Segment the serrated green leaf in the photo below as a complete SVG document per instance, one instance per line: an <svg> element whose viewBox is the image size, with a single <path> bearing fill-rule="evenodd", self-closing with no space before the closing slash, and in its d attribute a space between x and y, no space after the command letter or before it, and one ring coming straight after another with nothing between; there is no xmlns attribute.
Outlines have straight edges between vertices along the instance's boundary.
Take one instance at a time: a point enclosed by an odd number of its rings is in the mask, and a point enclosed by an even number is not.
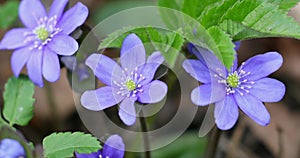
<svg viewBox="0 0 300 158"><path fill-rule="evenodd" d="M72 157L74 152L83 153L90 153L95 152L101 149L101 147L99 141L94 137L89 134L85 134L81 132L76 132L74 133L68 132L64 133L54 133L48 136L43 140L43 144L45 157L50 158Z"/></svg>
<svg viewBox="0 0 300 158"><path fill-rule="evenodd" d="M208 32L211 36L213 39L218 51L220 52L220 56L219 57L227 68L229 69L231 67L236 53L234 49L235 45L232 43L232 39L224 32L219 28L217 27L210 27L208 30ZM216 48L215 51L216 53Z"/></svg>
<svg viewBox="0 0 300 158"><path fill-rule="evenodd" d="M173 1L167 0L159 0L158 3L159 6L173 9L177 10L181 10L183 6L184 1L180 0L171 0Z"/></svg>
<svg viewBox="0 0 300 158"><path fill-rule="evenodd" d="M235 0L228 0L226 1L221 1L215 4L215 6L211 8L204 14L203 13L201 17L199 17L199 22L206 28L208 28L217 25L222 21L223 17L230 8L232 8L237 1Z"/></svg>
<svg viewBox="0 0 300 158"><path fill-rule="evenodd" d="M180 0L159 0L158 3L158 5L162 8L159 8L160 15L162 19L166 25L166 26L172 30L176 30L177 29L181 26L182 26L182 12L180 12L182 9L184 1Z"/></svg>
<svg viewBox="0 0 300 158"><path fill-rule="evenodd" d="M285 11L281 7L287 7L295 3L288 3L285 1L278 1L247 0L235 1L237 0L227 0L225 1L221 1L217 3L204 14L199 17L199 21L204 27L208 29L214 26L218 26L235 40L240 40L252 38L265 37L289 37L300 38L300 27L298 23L292 18L287 16ZM273 4L269 2L275 2Z"/></svg>
<svg viewBox="0 0 300 158"><path fill-rule="evenodd" d="M145 26L147 27L130 27L119 30L111 34L105 39L102 41L99 47L100 49L109 48L113 47L120 48L124 39L127 35L131 33L135 33L141 40L144 44L151 44L155 52L156 51L160 51L165 58L165 60L169 65L170 67L174 66L175 62L176 62L177 56L184 42L184 40L182 36L177 32L169 32L164 30L160 30L150 27ZM151 53L153 52L147 51L147 53Z"/></svg>
<svg viewBox="0 0 300 158"><path fill-rule="evenodd" d="M119 48L121 46L124 39L129 33L129 31L134 30L141 28L142 27L123 27L125 28L116 31L108 35L108 37L107 37L103 40L101 42L98 48L98 49L113 48Z"/></svg>
<svg viewBox="0 0 300 158"><path fill-rule="evenodd" d="M212 0L202 1L184 0L178 0L175 2L167 0L159 0L158 5L174 9L187 14L194 18L196 18L205 29L196 30L204 33L204 37L199 37L200 41L193 35L192 31L196 28L188 29L185 35L190 42L196 42L195 44L205 47L213 52L223 61L227 68L231 65L230 61L234 58L233 53L231 40L235 41L253 38L270 37L289 37L300 38L300 27L298 23L290 17L286 15L288 10L296 4L300 0L219 0ZM173 21L177 22L170 27L171 29L175 27L180 28L185 27L190 23L183 23L187 20L181 16L168 16L167 11L165 12L161 11L161 15L168 27ZM178 6L178 4L182 4L184 6ZM209 36L204 32L209 32Z"/></svg>
<svg viewBox="0 0 300 158"><path fill-rule="evenodd" d="M178 4L183 4L182 8L180 11L187 14L192 17L182 15L178 15L174 18L171 17L167 18L169 16L166 14L174 15L166 11L160 11L161 15L165 22L167 21L167 26L169 26L173 21L177 21L177 23L173 24L175 26L171 26L170 29L175 28L183 28L184 32L184 36L188 41L198 45L211 51L219 57L221 61L223 61L227 68L231 67L234 56L234 52L235 54L233 47L230 51L230 48L232 45L231 37L224 32L218 28L219 29L211 29L209 33L197 20L196 18L199 14L201 18L202 17L210 12L209 16L210 15L214 15L206 19L202 19L205 23L207 28L213 26L219 22L218 18L223 18L219 14L218 10L222 10L230 8L235 1L231 0L230 1L210 0L204 2L202 1L196 2L191 0L183 1L176 3ZM174 9L181 9L176 5L172 4L172 1L164 0L159 0L158 5ZM226 3L226 7L224 7L220 4ZM224 46L225 44L229 44L228 47ZM223 7L217 9L220 5ZM221 38L225 38L222 41Z"/></svg>
<svg viewBox="0 0 300 158"><path fill-rule="evenodd" d="M13 22L17 20L18 16L18 10L19 2L15 0L11 0L13 1L7 1L4 5L0 6L0 28L5 29L10 26L11 26Z"/></svg>
<svg viewBox="0 0 300 158"><path fill-rule="evenodd" d="M244 26L240 23L230 20L224 20L223 23L222 23L219 25L221 29L229 35L233 40L234 41L238 41L244 39L258 38L265 37L271 37L273 36L269 34L256 31L248 27Z"/></svg>
<svg viewBox="0 0 300 158"><path fill-rule="evenodd" d="M153 28L148 28L147 31L149 39L152 44L156 49L157 50L161 52L164 57L166 62L167 62L170 67L174 67L175 63L176 63L177 57L179 53L184 42L184 40L182 36L176 32L165 32L159 31Z"/></svg>
<svg viewBox="0 0 300 158"><path fill-rule="evenodd" d="M300 0L268 0L269 3L275 4L279 6L279 10L280 9L284 11L288 11L289 10L296 5L299 1Z"/></svg>
<svg viewBox="0 0 300 158"><path fill-rule="evenodd" d="M3 95L4 97L4 107L3 112L4 116L11 126L15 124L21 125L23 126L27 125L30 120L32 119L33 115L33 104L35 100L35 99L31 97L33 96L34 92L34 84L25 76L23 75L18 78L14 77L11 77L8 81L5 86L5 90Z"/></svg>
<svg viewBox="0 0 300 158"><path fill-rule="evenodd" d="M218 13L222 15L222 21L218 22L220 23L224 20L230 19L230 20L238 22L242 22L246 17L249 13L250 13L262 3L262 0L244 0L240 1L236 1L234 5L229 9L225 12L223 10L223 13Z"/></svg>
<svg viewBox="0 0 300 158"><path fill-rule="evenodd" d="M186 33L185 36L189 42L191 42L201 47L209 50L215 54L223 63L228 69L230 68L233 62L235 54L234 47L232 40L228 35L219 28L217 27L212 27L206 31L202 25L199 24L195 26L190 26L185 28L184 31ZM194 32L192 33L189 32Z"/></svg>
<svg viewBox="0 0 300 158"><path fill-rule="evenodd" d="M242 23L246 26L250 28L259 32L269 34L269 35L289 37L300 38L300 26L293 18L289 17L282 11L278 10L275 5L264 3L258 7L245 18Z"/></svg>

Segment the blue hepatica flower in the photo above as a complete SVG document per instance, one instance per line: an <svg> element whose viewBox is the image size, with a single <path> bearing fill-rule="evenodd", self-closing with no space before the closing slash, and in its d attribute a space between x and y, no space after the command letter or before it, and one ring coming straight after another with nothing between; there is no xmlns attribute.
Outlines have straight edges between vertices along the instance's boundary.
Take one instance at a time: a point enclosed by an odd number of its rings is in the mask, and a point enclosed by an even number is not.
<svg viewBox="0 0 300 158"><path fill-rule="evenodd" d="M23 147L18 141L11 139L6 138L0 141L0 158L25 158L26 156L25 151Z"/></svg>
<svg viewBox="0 0 300 158"><path fill-rule="evenodd" d="M269 124L270 120L270 115L262 102L277 102L281 100L285 93L285 85L278 80L266 77L278 69L279 69L283 61L282 56L276 52L270 52L255 56L242 63L238 69L235 61L229 73L226 68L214 54L206 50L204 50L190 43L188 47L191 52L197 56L199 60L186 60L183 64L184 69L194 78L203 83L203 84L193 90L191 94L191 99L193 103L200 106L204 106L215 102L215 112L214 110L215 121L219 129L226 130L232 128L236 122L239 114L238 107L247 115L257 123L260 125L265 126Z"/></svg>
<svg viewBox="0 0 300 158"><path fill-rule="evenodd" d="M123 158L124 156L125 146L121 137L117 135L111 135L106 141L103 148L97 152L89 154L81 154L75 153L76 157L77 158Z"/></svg>
<svg viewBox="0 0 300 158"><path fill-rule="evenodd" d="M87 58L86 63L93 71L97 78L107 85L96 90L86 91L81 98L81 103L85 108L96 111L105 109L117 104L120 103L119 115L122 121L127 125L133 125L136 120L136 114L134 104L137 101L144 104L160 102L163 99L167 92L167 86L165 83L158 80L152 80L157 69L164 59L160 52L155 52L146 59L146 53L142 41L134 34L130 34L124 39L121 50L120 60L121 66L118 65L115 61L104 55L98 54L93 54Z"/></svg>
<svg viewBox="0 0 300 158"><path fill-rule="evenodd" d="M54 1L48 13L47 12L40 0L22 0L19 7L19 16L26 28L19 28L13 29L6 33L0 44L0 49L15 49L15 50L11 58L11 65L15 76L19 75L22 68L26 63L29 77L35 84L41 87L43 86L43 80L42 75L47 81L54 82L60 78L60 67L58 55L73 55L78 49L78 44L75 39L69 36L76 28L84 23L88 15L88 10L86 6L81 3L78 3L63 14L63 12L68 0L54 0Z"/></svg>
<svg viewBox="0 0 300 158"><path fill-rule="evenodd" d="M82 81L88 78L89 78L89 73L88 68L84 63L84 62L77 61L75 56L64 56L66 57L62 57L61 60L62 62L66 67L68 69L76 74L80 82L81 81Z"/></svg>

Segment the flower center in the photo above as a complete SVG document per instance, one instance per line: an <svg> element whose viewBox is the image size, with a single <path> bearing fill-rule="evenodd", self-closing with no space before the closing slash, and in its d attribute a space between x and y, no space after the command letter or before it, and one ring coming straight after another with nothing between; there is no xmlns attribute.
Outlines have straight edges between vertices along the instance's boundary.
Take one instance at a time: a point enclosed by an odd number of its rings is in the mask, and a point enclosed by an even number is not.
<svg viewBox="0 0 300 158"><path fill-rule="evenodd" d="M109 158L109 156L103 157L100 153L99 158Z"/></svg>
<svg viewBox="0 0 300 158"><path fill-rule="evenodd" d="M236 73L238 72L234 72L234 73L228 75L227 79L226 80L227 83L229 87L236 88L238 87L240 83L239 80L240 78L238 74Z"/></svg>
<svg viewBox="0 0 300 158"><path fill-rule="evenodd" d="M42 41L44 41L49 37L49 33L47 29L43 27L41 27L37 29L36 32L37 37Z"/></svg>
<svg viewBox="0 0 300 158"><path fill-rule="evenodd" d="M132 80L128 80L126 83L126 85L127 89L131 91L136 89L136 85L134 81Z"/></svg>

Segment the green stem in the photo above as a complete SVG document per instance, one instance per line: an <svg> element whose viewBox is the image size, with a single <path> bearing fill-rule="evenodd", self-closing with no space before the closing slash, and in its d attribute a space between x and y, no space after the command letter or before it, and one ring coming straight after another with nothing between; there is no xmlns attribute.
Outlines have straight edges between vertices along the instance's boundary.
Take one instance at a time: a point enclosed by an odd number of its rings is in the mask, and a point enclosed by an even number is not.
<svg viewBox="0 0 300 158"><path fill-rule="evenodd" d="M210 158L214 158L217 151L217 149L219 142L222 131L220 130L219 130L216 126L213 130L209 139L207 154L207 156L205 157Z"/></svg>
<svg viewBox="0 0 300 158"><path fill-rule="evenodd" d="M3 119L4 117L2 115L1 111L2 111L0 107L0 128L2 123L3 125L8 126L9 126L13 128L13 125L8 124L8 122Z"/></svg>
<svg viewBox="0 0 300 158"><path fill-rule="evenodd" d="M0 127L2 123L3 125L13 127L13 125L8 124L2 117L0 114Z"/></svg>
<svg viewBox="0 0 300 158"><path fill-rule="evenodd" d="M145 153L145 158L151 158L151 156L149 144L149 139L147 133L146 133L148 130L145 117L139 117L140 122L141 126L141 129L143 133L144 146L145 150L144 155ZM141 111L141 116L143 116L142 112Z"/></svg>
<svg viewBox="0 0 300 158"><path fill-rule="evenodd" d="M51 115L53 119L53 126L55 129L59 129L60 125L59 122L59 118L58 111L56 107L54 99L55 97L53 95L52 88L48 82L46 82L45 85L46 94L48 103L50 110Z"/></svg>

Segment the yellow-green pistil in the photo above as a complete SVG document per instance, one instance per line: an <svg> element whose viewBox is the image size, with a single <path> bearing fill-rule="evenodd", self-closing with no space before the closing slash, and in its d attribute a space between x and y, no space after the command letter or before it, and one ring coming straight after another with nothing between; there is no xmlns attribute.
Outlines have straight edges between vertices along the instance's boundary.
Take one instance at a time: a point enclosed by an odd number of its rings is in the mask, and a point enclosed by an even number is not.
<svg viewBox="0 0 300 158"><path fill-rule="evenodd" d="M229 87L236 88L238 87L240 82L239 81L240 78L236 72L232 74L229 74L229 75L226 80L227 83Z"/></svg>
<svg viewBox="0 0 300 158"><path fill-rule="evenodd" d="M129 79L126 83L126 85L127 89L131 91L136 89L136 85L134 81L130 80Z"/></svg>
<svg viewBox="0 0 300 158"><path fill-rule="evenodd" d="M36 34L38 38L42 41L44 41L49 37L49 33L47 29L43 27L40 27L42 28L38 28L36 31Z"/></svg>

